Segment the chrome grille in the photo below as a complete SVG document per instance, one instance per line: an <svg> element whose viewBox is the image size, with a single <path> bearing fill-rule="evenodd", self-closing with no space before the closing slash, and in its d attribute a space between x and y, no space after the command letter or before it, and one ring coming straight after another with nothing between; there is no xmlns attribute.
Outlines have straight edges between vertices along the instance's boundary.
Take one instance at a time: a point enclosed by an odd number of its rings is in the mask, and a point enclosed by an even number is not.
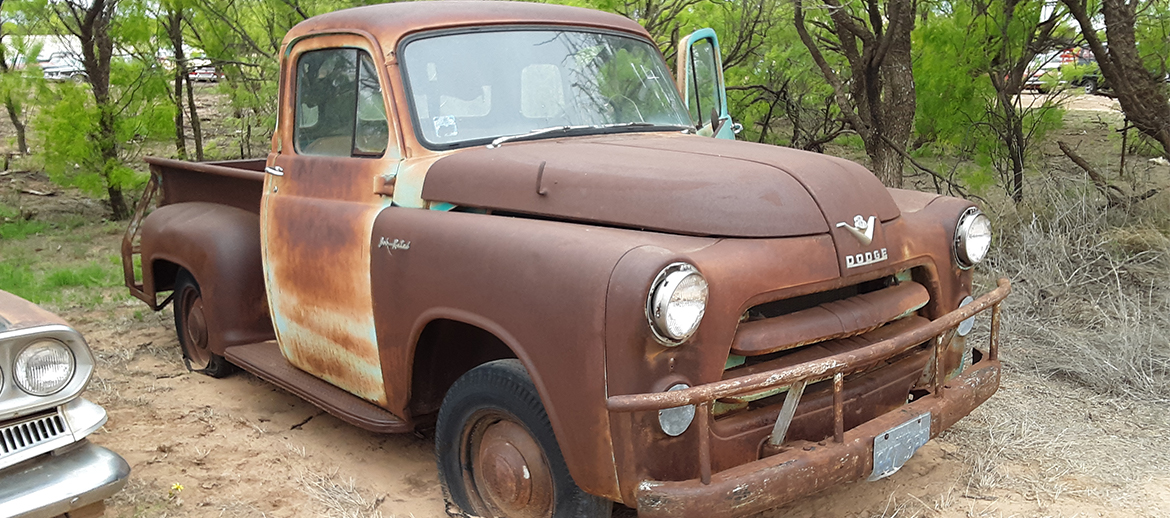
<svg viewBox="0 0 1170 518"><path fill-rule="evenodd" d="M0 459L34 447L69 433L63 418L57 410L53 410L51 413L42 415L13 424L0 426Z"/></svg>

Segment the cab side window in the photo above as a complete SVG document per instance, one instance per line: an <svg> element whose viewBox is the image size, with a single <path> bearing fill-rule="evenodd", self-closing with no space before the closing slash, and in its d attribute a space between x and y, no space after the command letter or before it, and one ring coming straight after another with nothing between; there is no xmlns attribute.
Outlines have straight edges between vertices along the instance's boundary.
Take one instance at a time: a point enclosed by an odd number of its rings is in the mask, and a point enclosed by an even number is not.
<svg viewBox="0 0 1170 518"><path fill-rule="evenodd" d="M388 124L377 72L370 56L360 49L339 48L312 51L302 54L297 60L295 141L297 152L304 155L380 157L386 149L389 137Z"/></svg>

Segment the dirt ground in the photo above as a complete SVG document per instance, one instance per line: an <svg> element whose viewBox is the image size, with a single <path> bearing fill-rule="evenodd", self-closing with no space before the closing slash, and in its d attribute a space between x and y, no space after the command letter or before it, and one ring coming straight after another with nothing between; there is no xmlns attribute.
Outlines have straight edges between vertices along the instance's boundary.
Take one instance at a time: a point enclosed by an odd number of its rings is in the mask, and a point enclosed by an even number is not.
<svg viewBox="0 0 1170 518"><path fill-rule="evenodd" d="M121 290L110 288L105 302L94 307L49 305L84 333L100 361L86 396L107 409L110 421L91 439L122 454L133 468L128 487L108 502L107 517L447 517L437 479L431 434L380 435L362 431L245 372L218 380L187 372L181 362L169 309L156 314ZM848 484L760 515L755 518L998 517L1170 517L1170 403L1127 401L1102 397L1063 380L1044 379L1013 370L1014 359L1026 352L1005 342L1006 375L1003 388L989 403L919 451L902 470L886 480ZM78 194L52 186L39 175L11 175L0 179L0 194L30 206L82 201ZM87 255L106 257L118 254L121 235L108 231L89 242ZM1115 114L1111 99L1078 95L1070 109ZM53 247L35 244L39 260L52 261ZM19 193L23 190L55 190L58 194L50 199ZM633 511L618 506L614 516L633 517Z"/></svg>

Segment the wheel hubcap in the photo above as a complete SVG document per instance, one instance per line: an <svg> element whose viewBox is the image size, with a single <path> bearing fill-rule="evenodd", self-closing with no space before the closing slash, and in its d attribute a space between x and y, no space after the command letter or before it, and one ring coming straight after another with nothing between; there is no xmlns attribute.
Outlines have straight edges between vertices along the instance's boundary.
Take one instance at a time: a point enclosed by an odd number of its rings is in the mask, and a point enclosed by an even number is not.
<svg viewBox="0 0 1170 518"><path fill-rule="evenodd" d="M504 418L481 427L480 434L473 431L471 439L471 456L474 491L486 508L478 512L495 516L514 518L544 518L552 516L554 495L552 476L541 448L522 425Z"/></svg>
<svg viewBox="0 0 1170 518"><path fill-rule="evenodd" d="M183 302L184 317L183 321L186 340L186 352L191 368L197 370L207 368L210 358L210 354L208 350L208 335L203 303L200 294L193 289L189 289L184 293Z"/></svg>

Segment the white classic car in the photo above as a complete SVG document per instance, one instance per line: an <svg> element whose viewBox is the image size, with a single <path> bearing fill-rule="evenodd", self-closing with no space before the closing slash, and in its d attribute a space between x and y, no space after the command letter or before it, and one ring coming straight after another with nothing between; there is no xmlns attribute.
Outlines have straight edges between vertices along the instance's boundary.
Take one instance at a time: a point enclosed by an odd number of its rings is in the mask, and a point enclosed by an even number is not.
<svg viewBox="0 0 1170 518"><path fill-rule="evenodd" d="M81 334L53 314L12 294L0 290L0 517L92 516L103 513L105 499L119 491L125 484L130 471L128 464L118 454L89 442L86 437L101 427L107 420L105 409L79 396L90 380L95 364L94 357Z"/></svg>

